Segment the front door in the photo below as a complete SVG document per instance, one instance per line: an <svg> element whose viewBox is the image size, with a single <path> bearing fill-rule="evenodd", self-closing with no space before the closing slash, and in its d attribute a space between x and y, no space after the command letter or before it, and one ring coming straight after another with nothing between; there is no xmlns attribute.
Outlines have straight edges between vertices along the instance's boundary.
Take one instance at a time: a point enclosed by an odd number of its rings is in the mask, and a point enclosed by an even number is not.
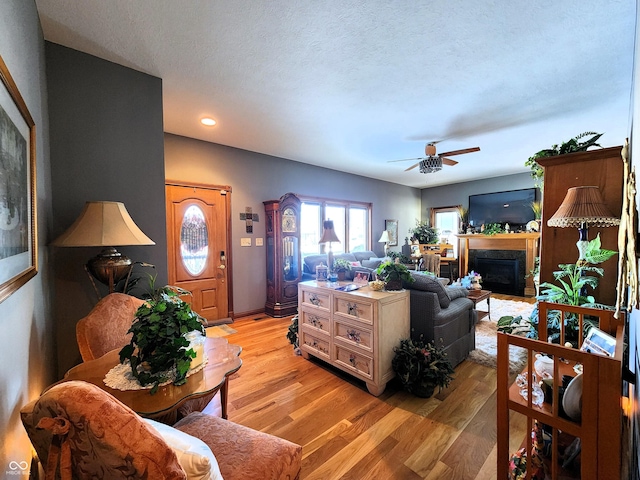
<svg viewBox="0 0 640 480"><path fill-rule="evenodd" d="M229 278L230 272L229 230L230 198L231 191L229 187L193 186L166 184L166 202L168 249L168 272L169 284L191 291L192 296L183 298L192 304L192 309L208 320L210 325L224 321L229 318L230 294Z"/></svg>

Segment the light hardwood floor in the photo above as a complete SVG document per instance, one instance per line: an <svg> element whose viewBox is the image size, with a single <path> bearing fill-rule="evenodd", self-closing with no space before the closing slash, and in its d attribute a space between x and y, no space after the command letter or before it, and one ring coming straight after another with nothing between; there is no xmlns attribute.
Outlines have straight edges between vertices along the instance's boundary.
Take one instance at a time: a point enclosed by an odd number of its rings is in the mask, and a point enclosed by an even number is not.
<svg viewBox="0 0 640 480"><path fill-rule="evenodd" d="M262 314L236 320L232 326L237 332L227 337L230 342L241 345L243 365L230 381L229 396L229 420L288 439L303 446L302 480L369 479L440 479L470 480L495 479L496 445L496 370L466 361L456 368L455 379L448 388L428 399L422 399L404 392L394 379L380 397L369 395L364 384L319 361L307 360L295 355L285 336L291 318L275 319ZM533 301L517 297L492 295L496 298Z"/></svg>

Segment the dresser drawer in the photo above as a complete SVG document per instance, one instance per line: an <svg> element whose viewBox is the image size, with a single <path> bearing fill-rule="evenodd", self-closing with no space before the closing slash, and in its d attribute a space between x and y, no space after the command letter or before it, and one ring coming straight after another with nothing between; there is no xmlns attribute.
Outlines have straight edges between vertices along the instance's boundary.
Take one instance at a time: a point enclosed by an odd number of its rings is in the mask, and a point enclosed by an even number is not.
<svg viewBox="0 0 640 480"><path fill-rule="evenodd" d="M372 380L373 378L373 359L365 355L353 351L336 343L334 346L336 359L335 363L347 370L357 374L365 379Z"/></svg>
<svg viewBox="0 0 640 480"><path fill-rule="evenodd" d="M373 352L373 331L369 328L364 328L360 325L353 324L342 321L342 319L336 319L334 322L334 327L333 334L334 338L341 340L347 344L351 344L359 347L369 352Z"/></svg>
<svg viewBox="0 0 640 480"><path fill-rule="evenodd" d="M313 291L303 290L302 293L302 305L311 305L317 307L323 308L329 310L330 306L330 297L328 293L325 293Z"/></svg>
<svg viewBox="0 0 640 480"><path fill-rule="evenodd" d="M329 361L330 350L328 337L323 339L321 335L314 335L304 330L299 331L300 339L300 348L314 355Z"/></svg>
<svg viewBox="0 0 640 480"><path fill-rule="evenodd" d="M330 334L330 322L328 312L326 314L318 313L317 309L311 310L313 311L308 311L303 308L299 316L299 325L312 330L325 332L326 334Z"/></svg>
<svg viewBox="0 0 640 480"><path fill-rule="evenodd" d="M349 316L369 324L373 324L374 312L374 305L370 302L356 298L347 298L337 297L335 300L335 312Z"/></svg>

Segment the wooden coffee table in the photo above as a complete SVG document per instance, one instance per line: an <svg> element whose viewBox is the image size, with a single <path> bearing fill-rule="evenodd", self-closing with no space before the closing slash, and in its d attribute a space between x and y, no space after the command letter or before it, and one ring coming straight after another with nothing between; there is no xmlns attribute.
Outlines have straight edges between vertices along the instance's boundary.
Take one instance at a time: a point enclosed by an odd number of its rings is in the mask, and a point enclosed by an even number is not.
<svg viewBox="0 0 640 480"><path fill-rule="evenodd" d="M56 384L72 380L81 380L94 384L109 393L143 417L160 419L164 422L171 421L171 417L176 417L178 407L188 400L204 396L219 390L221 395L222 418L227 418L227 391L228 377L241 367L243 361L239 358L242 348L237 345L229 344L225 338L205 338L205 349L208 359L207 363L203 369L187 377L187 383L177 386L170 384L160 387L154 395L150 395L150 389L132 390L121 390L113 389L105 385L104 380L105 376L113 367L119 363L119 349L112 350L100 358L82 363L70 369L65 375L64 379Z"/></svg>
<svg viewBox="0 0 640 480"><path fill-rule="evenodd" d="M478 320L480 320L486 316L490 319L490 297L492 292L488 290L484 290L470 289L467 297L473 301L475 306L480 302L487 300L487 311L483 311L477 310Z"/></svg>

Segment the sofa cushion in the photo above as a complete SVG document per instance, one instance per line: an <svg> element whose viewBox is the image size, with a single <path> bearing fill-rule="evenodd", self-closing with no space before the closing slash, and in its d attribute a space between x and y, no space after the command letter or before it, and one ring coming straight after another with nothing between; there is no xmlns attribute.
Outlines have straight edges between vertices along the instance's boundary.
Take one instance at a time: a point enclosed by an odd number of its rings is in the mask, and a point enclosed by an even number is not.
<svg viewBox="0 0 640 480"><path fill-rule="evenodd" d="M372 259L361 260L362 267L366 267L372 269L376 269L384 260L384 258L370 258Z"/></svg>
<svg viewBox="0 0 640 480"><path fill-rule="evenodd" d="M437 295L439 302L441 308L448 308L451 302L451 299L443 285L435 276L413 271L410 271L411 276L415 279L413 283L403 282L405 288L430 292L434 293Z"/></svg>
<svg viewBox="0 0 640 480"><path fill-rule="evenodd" d="M368 260L372 258L372 257L376 257L377 259L377 255L372 251L356 251L358 252L353 252L351 253L355 256L356 260L361 262L364 260Z"/></svg>
<svg viewBox="0 0 640 480"><path fill-rule="evenodd" d="M458 298L468 297L468 291L467 289L463 287L453 286L449 286L445 288L445 290L451 300Z"/></svg>

